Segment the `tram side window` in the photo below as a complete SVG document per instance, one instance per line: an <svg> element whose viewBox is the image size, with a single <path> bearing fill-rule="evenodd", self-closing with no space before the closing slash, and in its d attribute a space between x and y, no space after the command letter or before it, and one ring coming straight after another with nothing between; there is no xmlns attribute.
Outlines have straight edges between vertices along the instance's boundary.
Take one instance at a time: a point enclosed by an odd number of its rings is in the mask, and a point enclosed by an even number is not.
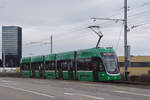
<svg viewBox="0 0 150 100"><path fill-rule="evenodd" d="M61 64L62 69L64 70L68 70L67 63L67 61L62 61Z"/></svg>
<svg viewBox="0 0 150 100"><path fill-rule="evenodd" d="M36 70L40 70L39 69L37 65L37 63L32 63L32 69Z"/></svg>
<svg viewBox="0 0 150 100"><path fill-rule="evenodd" d="M66 60L64 61L59 61L58 64L58 69L63 68L61 69L65 71L69 70L73 70L74 69L73 64L75 63L71 60Z"/></svg>
<svg viewBox="0 0 150 100"><path fill-rule="evenodd" d="M74 61L70 60L68 60L67 63L68 70L75 70L74 63Z"/></svg>
<svg viewBox="0 0 150 100"><path fill-rule="evenodd" d="M92 63L92 59L79 59L77 62L77 70L87 70L88 71L93 70Z"/></svg>
<svg viewBox="0 0 150 100"><path fill-rule="evenodd" d="M30 68L30 64L22 64L22 70L29 70Z"/></svg>
<svg viewBox="0 0 150 100"><path fill-rule="evenodd" d="M43 69L44 67L42 63L33 63L32 65L32 69L39 70Z"/></svg>
<svg viewBox="0 0 150 100"><path fill-rule="evenodd" d="M55 63L53 62L46 62L46 70L55 70Z"/></svg>
<svg viewBox="0 0 150 100"><path fill-rule="evenodd" d="M44 68L43 63L41 63L37 64L40 66L38 66L39 70L44 70Z"/></svg>

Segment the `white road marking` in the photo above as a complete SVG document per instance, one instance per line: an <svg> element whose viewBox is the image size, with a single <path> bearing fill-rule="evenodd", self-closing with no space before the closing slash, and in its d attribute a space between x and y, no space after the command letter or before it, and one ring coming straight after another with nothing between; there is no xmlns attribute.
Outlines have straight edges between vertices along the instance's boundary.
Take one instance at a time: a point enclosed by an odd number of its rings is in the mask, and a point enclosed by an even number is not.
<svg viewBox="0 0 150 100"><path fill-rule="evenodd" d="M81 85L86 85L95 86L95 84L85 83Z"/></svg>
<svg viewBox="0 0 150 100"><path fill-rule="evenodd" d="M71 88L63 88L66 90L73 91L75 89Z"/></svg>
<svg viewBox="0 0 150 100"><path fill-rule="evenodd" d="M5 84L18 85L19 83L17 81L17 83L13 81L4 80L0 80L2 82Z"/></svg>
<svg viewBox="0 0 150 100"><path fill-rule="evenodd" d="M63 93L66 95L70 95L71 96L75 95L80 96L91 98L98 100L104 100L104 98L92 96L90 95L81 94L77 93Z"/></svg>
<svg viewBox="0 0 150 100"><path fill-rule="evenodd" d="M10 82L14 82L13 81L1 80L1 82L6 82L6 83Z"/></svg>
<svg viewBox="0 0 150 100"><path fill-rule="evenodd" d="M135 95L140 96L150 97L150 95L146 94L138 93L125 91L112 91L115 92L125 94Z"/></svg>
<svg viewBox="0 0 150 100"><path fill-rule="evenodd" d="M4 87L13 89L21 91L27 92L38 95L45 96L45 97L54 98L54 96L49 95L37 92L29 90L21 89L23 88L18 88L10 86L0 85L2 87Z"/></svg>

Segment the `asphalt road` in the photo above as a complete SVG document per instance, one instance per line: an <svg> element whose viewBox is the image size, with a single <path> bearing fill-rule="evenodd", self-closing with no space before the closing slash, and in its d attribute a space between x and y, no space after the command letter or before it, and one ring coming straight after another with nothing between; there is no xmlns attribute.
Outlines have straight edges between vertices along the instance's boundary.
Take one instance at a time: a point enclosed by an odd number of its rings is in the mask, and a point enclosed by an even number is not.
<svg viewBox="0 0 150 100"><path fill-rule="evenodd" d="M118 86L109 84L101 83L80 82L73 81L53 80L36 79L8 78L0 78L0 100L150 100L150 89L135 88L131 87L123 86Z"/></svg>

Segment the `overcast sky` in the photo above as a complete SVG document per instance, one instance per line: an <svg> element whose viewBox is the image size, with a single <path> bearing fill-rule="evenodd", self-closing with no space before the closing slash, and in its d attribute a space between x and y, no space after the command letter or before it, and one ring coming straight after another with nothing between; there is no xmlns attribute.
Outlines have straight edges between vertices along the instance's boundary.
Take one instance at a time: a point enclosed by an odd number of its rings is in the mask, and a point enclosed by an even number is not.
<svg viewBox="0 0 150 100"><path fill-rule="evenodd" d="M53 35L53 50L56 54L56 52L62 52L81 49L96 47L95 46L98 38L96 34L94 34L90 29L86 28L91 25L100 25L101 29L100 29L104 36L100 44L101 47L109 47L113 46L119 56L124 54L124 38L123 24L122 22L106 21L102 21L98 20L94 22L90 19L91 17L118 18L123 18L123 6L124 0L0 0L0 25L11 25L20 26L24 29L22 30L23 38L23 56L30 56L48 54L50 51L50 35ZM131 30L128 33L128 44L131 45L131 55L150 55L150 27L150 0L128 0L129 11L128 12L128 26ZM141 25L133 29L131 29L132 25ZM35 42L39 42L35 44Z"/></svg>

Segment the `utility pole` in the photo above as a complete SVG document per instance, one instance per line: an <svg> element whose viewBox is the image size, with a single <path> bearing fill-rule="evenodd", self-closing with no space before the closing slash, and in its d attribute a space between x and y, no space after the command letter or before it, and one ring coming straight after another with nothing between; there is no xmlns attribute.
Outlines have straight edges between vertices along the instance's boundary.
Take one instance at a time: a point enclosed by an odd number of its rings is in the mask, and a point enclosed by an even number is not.
<svg viewBox="0 0 150 100"><path fill-rule="evenodd" d="M127 39L127 29L128 31L127 22L127 0L124 0L124 72L125 80L128 80L128 52Z"/></svg>
<svg viewBox="0 0 150 100"><path fill-rule="evenodd" d="M51 47L50 51L51 55L53 51L52 52L53 48L52 37L52 36L51 34L50 41Z"/></svg>

